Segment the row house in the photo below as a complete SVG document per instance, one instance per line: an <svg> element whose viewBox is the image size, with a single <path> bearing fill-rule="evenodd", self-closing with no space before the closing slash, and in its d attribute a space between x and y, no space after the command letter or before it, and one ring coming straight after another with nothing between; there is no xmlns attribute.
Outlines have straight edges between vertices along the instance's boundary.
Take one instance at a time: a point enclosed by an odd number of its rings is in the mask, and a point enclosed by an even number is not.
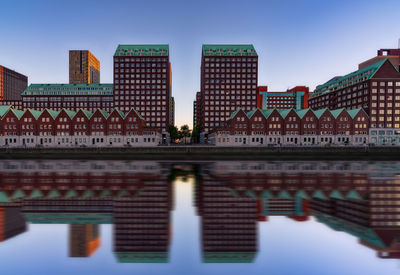
<svg viewBox="0 0 400 275"><path fill-rule="evenodd" d="M330 145L338 145L343 144L360 145L369 144L369 118L365 111L361 108L351 110L347 110L343 108L335 110L330 110L326 108L321 110L304 109L300 110L290 109L281 110L275 109L268 109L266 110L256 109L246 113L241 109L236 110L227 121L225 125L212 131L209 136L209 141L217 145L224 146L255 145Z"/></svg>
<svg viewBox="0 0 400 275"><path fill-rule="evenodd" d="M77 111L62 109L58 111L47 109L41 111L30 109L23 111L15 109L10 106L0 106L0 146L15 147L111 147L138 146L151 146L158 145L161 141L161 135L160 130L153 127L147 127L144 119L133 109L126 113L116 109L114 109L109 113L101 109L96 109L93 113L87 110L81 109ZM166 141L166 137L162 139Z"/></svg>

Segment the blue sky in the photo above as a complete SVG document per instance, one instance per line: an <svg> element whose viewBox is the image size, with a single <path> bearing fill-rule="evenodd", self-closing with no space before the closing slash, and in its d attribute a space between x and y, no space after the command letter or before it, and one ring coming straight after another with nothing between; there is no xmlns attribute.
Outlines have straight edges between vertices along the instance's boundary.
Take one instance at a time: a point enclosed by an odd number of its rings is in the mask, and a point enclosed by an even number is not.
<svg viewBox="0 0 400 275"><path fill-rule="evenodd" d="M336 75L348 73L356 69L358 63L374 56L378 48L396 48L400 37L400 25L399 20L400 0L339 0L333 1L311 0L254 0L238 1L234 0L194 1L157 0L147 1L23 1L0 0L0 64L28 75L30 83L68 83L68 49L89 49L101 60L101 82L112 83L112 57L118 44L141 44L164 43L169 44L173 83L172 90L176 105L176 125L192 124L192 101L200 86L201 44L206 43L252 43L259 55L259 85L268 85L271 90L283 90L296 85L307 85L312 89Z"/></svg>

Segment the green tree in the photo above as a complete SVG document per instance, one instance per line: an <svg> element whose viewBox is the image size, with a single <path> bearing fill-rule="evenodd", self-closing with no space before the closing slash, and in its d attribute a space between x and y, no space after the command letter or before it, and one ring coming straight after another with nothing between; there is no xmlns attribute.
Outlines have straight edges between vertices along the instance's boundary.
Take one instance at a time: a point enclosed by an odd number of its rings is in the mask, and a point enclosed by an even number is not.
<svg viewBox="0 0 400 275"><path fill-rule="evenodd" d="M183 138L190 137L191 135L191 131L188 125L184 124L186 125L181 126L179 133L179 138Z"/></svg>
<svg viewBox="0 0 400 275"><path fill-rule="evenodd" d="M168 131L170 135L171 141L171 143L174 143L175 141L179 136L178 129L177 127L173 125L169 125Z"/></svg>
<svg viewBox="0 0 400 275"><path fill-rule="evenodd" d="M200 141L200 125L196 125L193 130L192 133L192 142L195 143L199 143Z"/></svg>

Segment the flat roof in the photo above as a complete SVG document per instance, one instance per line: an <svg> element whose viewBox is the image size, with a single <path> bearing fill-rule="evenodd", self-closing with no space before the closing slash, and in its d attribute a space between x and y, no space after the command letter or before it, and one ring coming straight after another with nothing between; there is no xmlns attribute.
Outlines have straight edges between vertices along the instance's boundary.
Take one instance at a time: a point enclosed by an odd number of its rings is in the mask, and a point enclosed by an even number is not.
<svg viewBox="0 0 400 275"><path fill-rule="evenodd" d="M206 56L258 56L253 45L251 44L235 44L237 45L231 44L203 44L202 49L203 55Z"/></svg>
<svg viewBox="0 0 400 275"><path fill-rule="evenodd" d="M136 45L123 45L119 44L115 52L114 56L168 56L169 54L169 45L167 44L158 44Z"/></svg>

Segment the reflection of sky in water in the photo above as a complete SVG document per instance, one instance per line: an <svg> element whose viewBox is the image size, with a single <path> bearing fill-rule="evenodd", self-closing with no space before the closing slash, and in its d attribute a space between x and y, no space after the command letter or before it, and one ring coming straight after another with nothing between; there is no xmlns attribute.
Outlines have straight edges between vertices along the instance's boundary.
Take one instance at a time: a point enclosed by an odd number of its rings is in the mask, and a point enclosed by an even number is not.
<svg viewBox="0 0 400 275"><path fill-rule="evenodd" d="M194 204L192 197L194 193L193 178L189 178L185 183L179 177L174 184L174 202L175 208L172 212L172 237L170 251L170 264L119 264L113 254L112 225L101 225L102 245L90 258L68 258L68 234L67 225L34 225L30 224L27 232L0 244L1 274L247 274L381 274L388 275L400 274L400 261L392 259L379 259L374 250L358 244L358 239L344 232L336 231L321 223L315 222L314 218L306 222L296 222L285 217L270 217L268 222L258 222L259 234L259 250L253 264L202 264L201 259L201 253L199 225L200 219L195 214Z"/></svg>

